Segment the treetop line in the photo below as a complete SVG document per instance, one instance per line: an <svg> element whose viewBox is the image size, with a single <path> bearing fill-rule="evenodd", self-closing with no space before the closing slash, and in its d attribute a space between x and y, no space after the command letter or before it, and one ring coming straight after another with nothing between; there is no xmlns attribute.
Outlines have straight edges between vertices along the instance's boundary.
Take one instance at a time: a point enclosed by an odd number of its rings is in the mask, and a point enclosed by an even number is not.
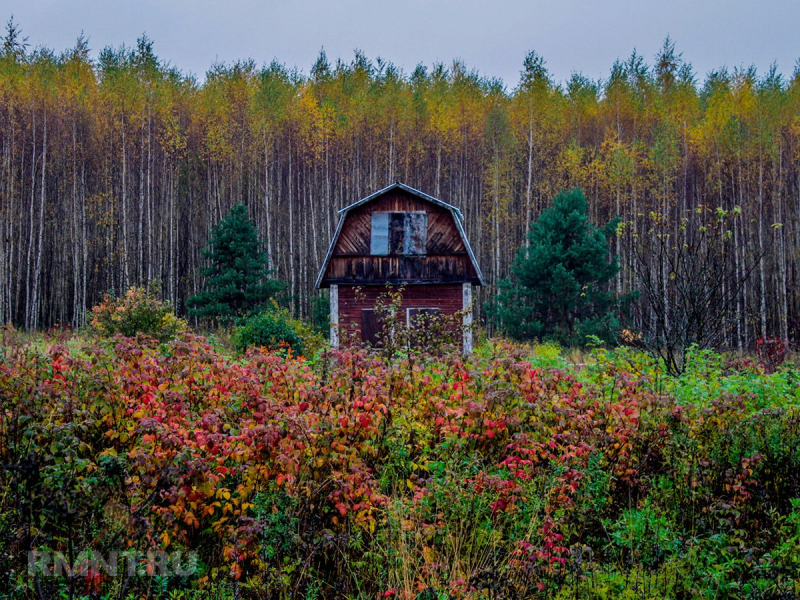
<svg viewBox="0 0 800 600"><path fill-rule="evenodd" d="M259 70L251 60L212 67L202 85L157 58L151 41L143 37L135 48L105 49L92 61L85 39L61 55L44 48L29 50L15 25L9 25L0 60L0 321L35 329L58 323L84 324L89 309L108 291L160 280L163 295L185 314L188 299L204 290L208 264L202 253L213 227L236 205L245 204L255 225L274 277L286 282L287 301L294 315L311 316L315 278L336 228L337 210L399 179L458 208L487 285L477 293L478 309L500 293L499 282L510 275L516 249L529 243L531 227L560 190L579 188L585 191L589 220L600 225L620 217L607 242L620 267L604 286L619 298L642 289L642 282L660 283L664 302L671 302L670 270L725 275L723 296L733 316L721 342L734 347L752 346L758 337L797 339L800 322L799 270L800 238L800 71L785 79L774 68L761 75L750 68L711 71L701 83L668 39L651 67L637 54L613 65L608 77L599 83L577 74L561 85L552 80L541 57L532 53L525 58L519 84L508 92L499 81L482 77L462 63L418 67L410 74L357 53L353 61L330 64L322 53L307 76L274 63ZM705 229L698 250L714 247L714 267L682 263L677 241L685 231ZM633 327L655 327L667 317L641 298L633 300Z"/></svg>

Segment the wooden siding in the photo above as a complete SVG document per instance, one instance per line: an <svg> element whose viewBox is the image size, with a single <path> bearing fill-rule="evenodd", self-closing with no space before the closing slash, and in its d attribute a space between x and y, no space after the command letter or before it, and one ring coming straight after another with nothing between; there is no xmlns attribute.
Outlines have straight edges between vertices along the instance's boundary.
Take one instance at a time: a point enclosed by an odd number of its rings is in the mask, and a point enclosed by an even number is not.
<svg viewBox="0 0 800 600"><path fill-rule="evenodd" d="M385 282L393 284L410 283L453 283L471 281L474 275L469 256L465 253L460 255L428 255L424 257L386 257L380 256L342 257L332 256L323 283L328 284L376 283L381 284Z"/></svg>
<svg viewBox="0 0 800 600"><path fill-rule="evenodd" d="M453 214L448 209L413 195L401 189L394 189L348 212L321 282L324 287L333 284L362 284L457 283L464 282L481 283L455 223ZM372 216L373 212L426 212L427 218L425 256L375 256L370 254Z"/></svg>
<svg viewBox="0 0 800 600"><path fill-rule="evenodd" d="M357 297L354 286L339 285L338 290L339 316L339 325L342 341L349 340L361 341L362 333L362 311L366 309L374 309L378 297L386 292L386 288L381 286L361 287ZM437 308L444 314L453 314L463 309L462 284L440 284L438 285L410 285L405 288L401 308L404 312L410 308Z"/></svg>

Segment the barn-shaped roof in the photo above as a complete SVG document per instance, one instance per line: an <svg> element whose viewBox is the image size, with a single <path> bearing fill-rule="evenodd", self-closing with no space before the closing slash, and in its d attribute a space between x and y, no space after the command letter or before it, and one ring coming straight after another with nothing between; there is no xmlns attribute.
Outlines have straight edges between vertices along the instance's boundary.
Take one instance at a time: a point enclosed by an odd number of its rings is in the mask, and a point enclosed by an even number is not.
<svg viewBox="0 0 800 600"><path fill-rule="evenodd" d="M399 182L396 182L367 196L345 207L338 211L340 218L323 263L315 283L315 289L320 287L338 241L345 221L349 212L363 205L378 199L388 193L397 190L401 190L426 202L431 203L445 209L450 212L462 241L481 286L486 284L477 260L467 238L463 224L464 218L460 210L456 207L439 199Z"/></svg>
<svg viewBox="0 0 800 600"><path fill-rule="evenodd" d="M449 210L462 222L464 217L458 208L452 205L411 187L399 182L396 182L363 198L339 210L338 214L343 215L352 209L362 205L386 193L396 189L401 189L424 200L440 206Z"/></svg>

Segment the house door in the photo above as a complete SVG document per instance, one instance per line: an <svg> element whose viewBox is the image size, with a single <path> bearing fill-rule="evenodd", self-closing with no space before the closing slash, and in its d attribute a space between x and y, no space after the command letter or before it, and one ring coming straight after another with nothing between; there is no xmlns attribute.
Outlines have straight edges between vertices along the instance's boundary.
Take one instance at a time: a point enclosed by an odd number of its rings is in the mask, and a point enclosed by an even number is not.
<svg viewBox="0 0 800 600"><path fill-rule="evenodd" d="M384 320L375 310L376 309L362 309L361 324L361 336L362 342L368 342L374 347L382 346L382 334L384 326Z"/></svg>

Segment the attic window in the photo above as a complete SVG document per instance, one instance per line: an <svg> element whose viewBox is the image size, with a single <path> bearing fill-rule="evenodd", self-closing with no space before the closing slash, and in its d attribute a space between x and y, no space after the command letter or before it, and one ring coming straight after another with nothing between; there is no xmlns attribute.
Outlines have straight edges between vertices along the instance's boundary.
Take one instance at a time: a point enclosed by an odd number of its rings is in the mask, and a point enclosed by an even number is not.
<svg viewBox="0 0 800 600"><path fill-rule="evenodd" d="M377 256L425 256L427 228L427 212L374 212L371 217L371 233L370 254Z"/></svg>

